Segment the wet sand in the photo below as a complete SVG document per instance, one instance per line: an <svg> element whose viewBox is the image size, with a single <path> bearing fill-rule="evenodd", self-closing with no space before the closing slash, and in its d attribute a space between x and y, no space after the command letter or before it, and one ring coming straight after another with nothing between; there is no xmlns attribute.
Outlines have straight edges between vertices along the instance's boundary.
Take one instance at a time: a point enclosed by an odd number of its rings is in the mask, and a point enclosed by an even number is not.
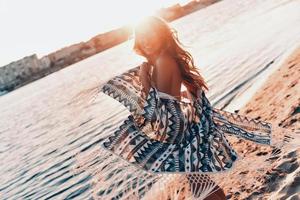
<svg viewBox="0 0 300 200"><path fill-rule="evenodd" d="M238 166L234 173L228 177L218 178L219 181L228 198L233 199L300 199L300 170L299 166L300 162L300 48L298 48L283 64L279 69L269 76L263 87L256 92L251 99L238 113L244 115L257 119L270 122L272 123L272 143L280 144L283 141L282 148L278 149L271 147L262 146L240 139L230 137L229 140L240 155L246 157L245 162L257 162L257 169L253 169L249 168L243 169L244 165ZM269 159L260 159L260 157L264 157Z"/></svg>

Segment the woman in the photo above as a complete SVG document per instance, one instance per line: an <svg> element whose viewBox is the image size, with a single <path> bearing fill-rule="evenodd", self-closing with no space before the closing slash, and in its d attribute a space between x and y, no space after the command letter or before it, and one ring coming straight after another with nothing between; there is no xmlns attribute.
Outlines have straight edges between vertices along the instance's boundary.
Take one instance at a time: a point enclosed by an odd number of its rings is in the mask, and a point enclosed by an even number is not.
<svg viewBox="0 0 300 200"><path fill-rule="evenodd" d="M208 88L199 72L194 64L192 56L182 48L177 36L176 30L170 27L162 18L150 16L143 19L135 28L135 36L134 51L148 60L141 65L112 78L102 86L101 91L122 103L131 113L121 126L102 143L102 147L141 169L154 173L180 173L185 174L195 198L220 199L225 199L224 191L211 180L207 174L225 172L230 169L238 158L237 154L225 137L224 132L261 144L270 145L271 124L213 108L206 97L205 92ZM203 179L210 183L209 190L207 187L204 195ZM186 87L186 91L181 91L182 84Z"/></svg>
<svg viewBox="0 0 300 200"><path fill-rule="evenodd" d="M156 17L150 17L140 24L135 30L135 42L134 49L136 53L146 58L151 65L143 64L141 68L139 76L140 76L143 87L148 94L152 80L158 91L160 93L167 96L174 97L180 101L181 99L181 88L182 82L186 85L193 94L196 95L198 87L208 89L208 88L203 79L192 63L190 70L188 61L193 62L191 55L180 47L178 43L180 42L176 36L172 36L173 32L164 20ZM221 188L218 187L214 189L221 199L226 199L224 193ZM215 195L210 195L210 199L217 199ZM154 66L152 74L150 71L152 66ZM197 75L195 75L190 71L194 71ZM178 63L185 63L182 65L178 65ZM184 80L182 76L188 77ZM187 57L187 60L182 59ZM159 34L162 37L158 37ZM183 68L179 67L183 65ZM158 31L153 31L153 29Z"/></svg>

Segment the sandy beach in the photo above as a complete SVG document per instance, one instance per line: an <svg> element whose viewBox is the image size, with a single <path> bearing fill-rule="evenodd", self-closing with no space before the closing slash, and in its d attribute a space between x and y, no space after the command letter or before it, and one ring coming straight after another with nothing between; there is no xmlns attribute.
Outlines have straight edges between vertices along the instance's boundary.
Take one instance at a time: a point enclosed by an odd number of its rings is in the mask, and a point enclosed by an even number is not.
<svg viewBox="0 0 300 200"><path fill-rule="evenodd" d="M243 169L244 165L239 165L234 173L230 174L230 179L226 177L218 179L228 198L233 199L300 199L300 170L299 166L300 162L300 82L300 48L298 48L284 63L278 70L271 75L263 86L254 95L251 99L238 113L253 118L267 121L272 123L273 130L272 137L272 142L284 142L283 147L279 150L271 147L261 146L241 139L229 138L229 140L241 156L246 156L245 162L257 162L257 169L246 168L247 170ZM267 158L266 160L259 158L261 157Z"/></svg>

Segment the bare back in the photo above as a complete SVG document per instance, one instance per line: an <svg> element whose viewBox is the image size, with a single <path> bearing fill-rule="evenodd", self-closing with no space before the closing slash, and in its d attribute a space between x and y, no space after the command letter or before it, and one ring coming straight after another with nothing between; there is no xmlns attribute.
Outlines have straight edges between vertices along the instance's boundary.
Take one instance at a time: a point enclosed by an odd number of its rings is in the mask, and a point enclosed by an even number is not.
<svg viewBox="0 0 300 200"><path fill-rule="evenodd" d="M162 92L166 93L177 98L179 100L181 100L181 91L182 79L179 67L176 63L176 65L172 66L168 72L164 70L159 70L159 68L155 66L153 66L152 77L151 76L152 81L157 89ZM160 87L157 83L158 75L161 77L167 76L166 72L167 73L171 73L172 77L171 78L168 82L165 82L165 85L161 86Z"/></svg>

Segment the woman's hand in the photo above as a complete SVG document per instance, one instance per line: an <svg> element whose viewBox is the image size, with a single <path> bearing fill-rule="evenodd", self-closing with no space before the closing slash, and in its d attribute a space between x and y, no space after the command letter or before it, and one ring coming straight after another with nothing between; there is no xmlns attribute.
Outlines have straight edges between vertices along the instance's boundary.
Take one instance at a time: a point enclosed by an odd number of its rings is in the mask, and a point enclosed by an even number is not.
<svg viewBox="0 0 300 200"><path fill-rule="evenodd" d="M151 68L152 70L151 64L150 66L147 62L143 62L140 67L139 74L140 77L149 81L150 83L151 79Z"/></svg>

